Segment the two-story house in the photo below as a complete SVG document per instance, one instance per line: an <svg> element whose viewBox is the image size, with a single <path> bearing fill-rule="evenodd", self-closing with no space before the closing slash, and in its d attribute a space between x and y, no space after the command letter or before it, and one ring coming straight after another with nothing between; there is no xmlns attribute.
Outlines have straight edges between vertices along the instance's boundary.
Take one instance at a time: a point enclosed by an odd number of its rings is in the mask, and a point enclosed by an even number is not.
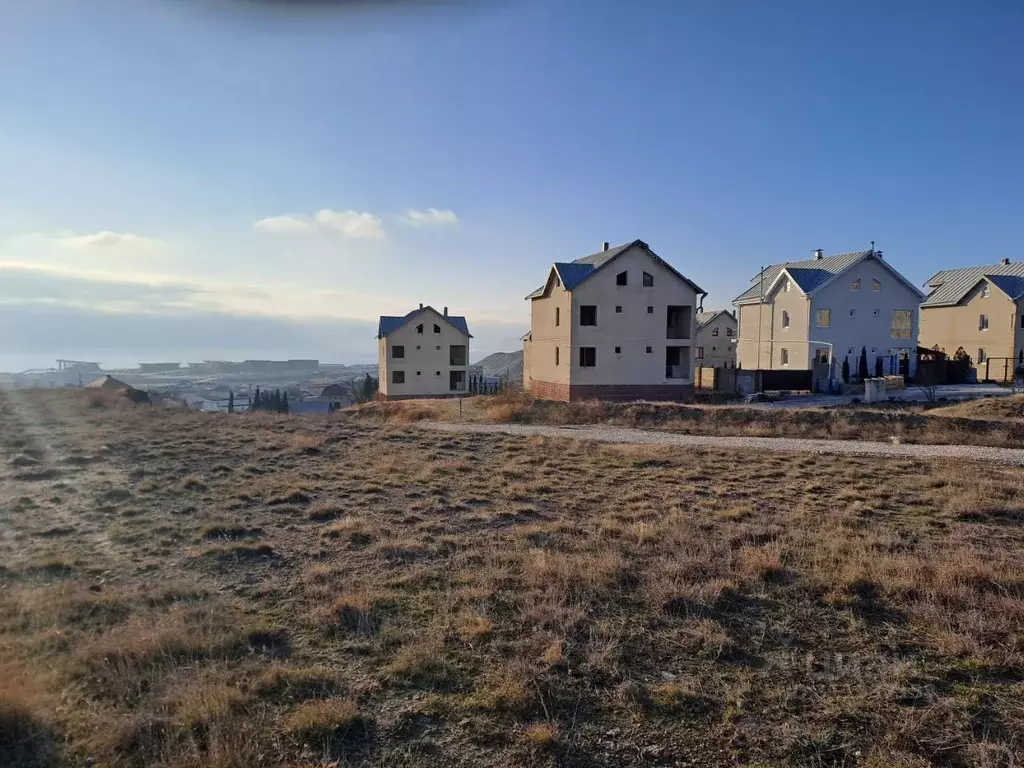
<svg viewBox="0 0 1024 768"><path fill-rule="evenodd" d="M930 349L937 348L952 357L961 346L971 357L980 379L987 378L999 381L1010 380L1017 365L1024 365L1024 262L1013 263L1004 258L999 264L941 271L926 282L930 292L920 306L920 345Z"/></svg>
<svg viewBox="0 0 1024 768"><path fill-rule="evenodd" d="M384 316L379 317L378 339L379 357L379 397L386 400L445 397L464 395L468 390L469 351L471 337L465 317L449 315L447 306L442 312L421 304L420 308L402 317Z"/></svg>
<svg viewBox="0 0 1024 768"><path fill-rule="evenodd" d="M712 310L699 312L696 317L696 340L695 363L697 367L718 368L736 368L736 335L737 323L736 316L728 310Z"/></svg>
<svg viewBox="0 0 1024 768"><path fill-rule="evenodd" d="M610 249L607 242L601 251L571 262L552 264L544 285L526 297L531 303L531 331L524 339L524 387L538 398L568 401L587 399L628 400L684 400L693 395L695 308L705 292L657 255L645 242L637 240Z"/></svg>
<svg viewBox="0 0 1024 768"><path fill-rule="evenodd" d="M812 369L817 364L831 364L829 376L836 379L844 358L848 358L851 370L855 375L862 349L866 350L871 375L876 371L876 360L881 359L883 373L899 373L912 376L916 367L918 307L924 295L881 256L883 252L873 249L826 257L819 248L812 259L771 265L751 279L751 286L734 300L739 315L738 366L747 369Z"/></svg>

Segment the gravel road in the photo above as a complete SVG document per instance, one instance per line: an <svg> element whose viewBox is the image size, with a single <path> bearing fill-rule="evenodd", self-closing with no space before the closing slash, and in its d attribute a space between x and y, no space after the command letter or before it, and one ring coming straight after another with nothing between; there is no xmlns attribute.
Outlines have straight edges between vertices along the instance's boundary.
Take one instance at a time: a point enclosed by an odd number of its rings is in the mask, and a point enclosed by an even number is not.
<svg viewBox="0 0 1024 768"><path fill-rule="evenodd" d="M446 432L561 437L619 444L676 445L732 450L755 450L785 452L803 452L866 456L882 456L933 459L972 460L1024 467L1024 449L999 448L963 445L929 445L846 440L694 435L599 425L558 427L554 426L513 424L492 424L441 422L419 422L420 426Z"/></svg>

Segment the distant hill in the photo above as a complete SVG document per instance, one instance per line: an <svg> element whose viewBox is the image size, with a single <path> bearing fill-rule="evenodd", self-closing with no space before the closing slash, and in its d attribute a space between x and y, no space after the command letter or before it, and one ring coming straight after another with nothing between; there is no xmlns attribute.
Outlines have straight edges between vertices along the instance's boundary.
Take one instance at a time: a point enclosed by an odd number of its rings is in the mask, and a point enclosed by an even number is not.
<svg viewBox="0 0 1024 768"><path fill-rule="evenodd" d="M477 362L476 365L483 366L485 376L507 376L513 381L521 381L523 374L523 351L501 352L492 354Z"/></svg>

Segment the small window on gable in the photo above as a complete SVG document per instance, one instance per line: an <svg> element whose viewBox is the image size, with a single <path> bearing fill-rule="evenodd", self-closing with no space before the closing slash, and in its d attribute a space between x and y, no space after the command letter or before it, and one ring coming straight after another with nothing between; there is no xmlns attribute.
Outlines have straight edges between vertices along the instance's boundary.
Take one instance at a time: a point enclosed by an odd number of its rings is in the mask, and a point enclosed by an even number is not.
<svg viewBox="0 0 1024 768"><path fill-rule="evenodd" d="M981 293L982 298L988 298L990 295L990 287L988 283L985 283L982 288Z"/></svg>
<svg viewBox="0 0 1024 768"><path fill-rule="evenodd" d="M716 327L712 329L712 336L719 336L719 332L720 328Z"/></svg>
<svg viewBox="0 0 1024 768"><path fill-rule="evenodd" d="M441 329L439 325L438 324L434 324L433 328L433 332L436 334L440 334L441 333Z"/></svg>
<svg viewBox="0 0 1024 768"><path fill-rule="evenodd" d="M652 352L653 351L651 346L647 346L646 348L646 352L647 354L651 354Z"/></svg>
<svg viewBox="0 0 1024 768"><path fill-rule="evenodd" d="M786 293L790 292L790 281L787 279L783 281L782 288L783 292L787 292Z"/></svg>
<svg viewBox="0 0 1024 768"><path fill-rule="evenodd" d="M642 279L644 287L653 287L654 283L653 275L643 271L643 275Z"/></svg>
<svg viewBox="0 0 1024 768"><path fill-rule="evenodd" d="M654 307L652 306L648 306L647 309L647 313L649 314L653 314L654 310Z"/></svg>
<svg viewBox="0 0 1024 768"><path fill-rule="evenodd" d="M875 292L879 292L880 290L880 283L877 279L873 279L872 282L872 291Z"/></svg>
<svg viewBox="0 0 1024 768"><path fill-rule="evenodd" d="M733 337L735 333L735 329L728 327L726 330L726 335L729 337Z"/></svg>
<svg viewBox="0 0 1024 768"><path fill-rule="evenodd" d="M627 270L617 274L616 279L616 284L619 286L626 286L628 283L628 274Z"/></svg>
<svg viewBox="0 0 1024 768"><path fill-rule="evenodd" d="M621 348L620 346L616 346L615 349L615 354L621 354Z"/></svg>
<svg viewBox="0 0 1024 768"><path fill-rule="evenodd" d="M859 291L861 287L861 281L858 277L858 279L851 281L851 291Z"/></svg>
<svg viewBox="0 0 1024 768"><path fill-rule="evenodd" d="M423 324L419 324L416 328L417 333L419 334L423 334L424 330L424 328Z"/></svg>

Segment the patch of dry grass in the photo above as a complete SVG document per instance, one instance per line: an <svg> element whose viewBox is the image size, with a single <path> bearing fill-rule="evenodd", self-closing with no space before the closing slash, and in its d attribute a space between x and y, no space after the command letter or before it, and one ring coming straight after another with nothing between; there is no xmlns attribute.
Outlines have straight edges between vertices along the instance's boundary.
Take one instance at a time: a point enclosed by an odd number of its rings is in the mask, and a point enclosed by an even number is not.
<svg viewBox="0 0 1024 768"><path fill-rule="evenodd" d="M831 456L726 453L503 436L437 434L365 417L309 421L138 408L94 409L73 393L0 393L0 449L50 468L48 454L93 457L47 480L18 477L25 467L0 464L0 766L84 765L88 757L109 768L232 768L297 765L629 765L699 760L706 765L1012 765L1020 762L1024 711L1016 691L1024 674L1024 471L1009 468ZM649 408L641 405L572 408L571 418L622 418ZM476 409L500 406L500 398L477 398Z"/></svg>

